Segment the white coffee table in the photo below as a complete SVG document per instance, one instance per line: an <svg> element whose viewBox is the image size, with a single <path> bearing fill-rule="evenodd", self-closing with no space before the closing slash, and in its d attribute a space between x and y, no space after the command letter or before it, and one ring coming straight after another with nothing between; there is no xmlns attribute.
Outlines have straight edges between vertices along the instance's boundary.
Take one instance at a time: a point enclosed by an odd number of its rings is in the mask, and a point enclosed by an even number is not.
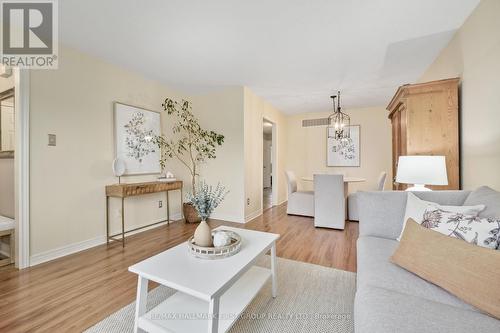
<svg viewBox="0 0 500 333"><path fill-rule="evenodd" d="M242 237L242 246L240 252L233 256L224 259L210 260L196 258L190 254L186 242L129 267L129 271L138 274L137 296L134 331L143 330L149 332L227 332L238 317L257 294L271 276L272 282L272 297L277 297L276 264L276 241L280 235L270 233L227 227L218 227L236 232ZM146 310L149 280L177 290L176 293L148 312ZM271 269L255 266L255 261L271 249Z"/></svg>

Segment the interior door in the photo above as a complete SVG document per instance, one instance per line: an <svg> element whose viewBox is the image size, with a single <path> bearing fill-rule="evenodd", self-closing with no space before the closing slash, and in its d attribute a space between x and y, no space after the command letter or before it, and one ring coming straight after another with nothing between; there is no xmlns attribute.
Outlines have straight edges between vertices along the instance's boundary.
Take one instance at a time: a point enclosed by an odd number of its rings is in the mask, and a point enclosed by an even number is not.
<svg viewBox="0 0 500 333"><path fill-rule="evenodd" d="M264 151L263 158L263 188L267 188L271 187L272 183L271 180L272 168L271 159L272 141L270 140L264 140L263 153Z"/></svg>

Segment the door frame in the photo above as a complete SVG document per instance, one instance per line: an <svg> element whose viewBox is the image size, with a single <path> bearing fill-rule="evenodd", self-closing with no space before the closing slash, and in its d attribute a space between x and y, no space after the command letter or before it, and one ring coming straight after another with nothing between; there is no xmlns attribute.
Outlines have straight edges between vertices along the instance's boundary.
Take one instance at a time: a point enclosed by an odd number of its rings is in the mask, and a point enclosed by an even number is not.
<svg viewBox="0 0 500 333"><path fill-rule="evenodd" d="M272 207L278 205L278 179L279 177L277 171L277 127L276 123L268 118L264 117L262 119L262 127L265 121L272 124L272 129L271 152L271 161L272 167L271 171L272 177L272 182L271 186L272 190L271 205ZM261 188L261 200L263 196L263 185ZM261 203L261 209L263 209L263 205L262 200ZM263 158L263 151L260 157ZM263 170L261 178L263 180Z"/></svg>
<svg viewBox="0 0 500 333"><path fill-rule="evenodd" d="M29 70L25 69L14 68L13 72L15 84L16 139L15 156L15 181L16 205L15 209L16 231L16 267L20 269L26 268L30 266L30 213L29 209L30 189L29 166L30 138L29 132L30 128L29 119L29 101L30 75Z"/></svg>

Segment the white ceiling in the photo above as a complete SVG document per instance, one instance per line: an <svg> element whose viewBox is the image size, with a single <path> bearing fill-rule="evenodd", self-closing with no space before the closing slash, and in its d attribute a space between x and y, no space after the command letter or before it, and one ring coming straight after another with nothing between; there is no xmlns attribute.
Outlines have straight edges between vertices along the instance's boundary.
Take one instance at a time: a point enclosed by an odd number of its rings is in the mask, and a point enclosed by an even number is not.
<svg viewBox="0 0 500 333"><path fill-rule="evenodd" d="M345 108L386 105L399 84L414 82L432 62L475 7L479 0L275 0L105 0L60 0L60 35L63 43L135 71L187 93L202 93L228 86L244 85L286 113L293 113L329 110L331 92L341 89Z"/></svg>

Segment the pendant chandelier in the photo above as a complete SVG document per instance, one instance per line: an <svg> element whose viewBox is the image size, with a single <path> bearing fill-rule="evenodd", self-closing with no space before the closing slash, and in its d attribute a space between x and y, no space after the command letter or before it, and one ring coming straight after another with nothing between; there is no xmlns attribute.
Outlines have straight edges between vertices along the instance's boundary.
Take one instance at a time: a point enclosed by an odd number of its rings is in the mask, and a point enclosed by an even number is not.
<svg viewBox="0 0 500 333"><path fill-rule="evenodd" d="M328 127L328 137L343 141L344 140L350 140L350 117L346 113L342 112L340 102L340 91L337 92L339 94L331 96L333 104L334 113L329 116ZM337 98L337 103L335 102Z"/></svg>

